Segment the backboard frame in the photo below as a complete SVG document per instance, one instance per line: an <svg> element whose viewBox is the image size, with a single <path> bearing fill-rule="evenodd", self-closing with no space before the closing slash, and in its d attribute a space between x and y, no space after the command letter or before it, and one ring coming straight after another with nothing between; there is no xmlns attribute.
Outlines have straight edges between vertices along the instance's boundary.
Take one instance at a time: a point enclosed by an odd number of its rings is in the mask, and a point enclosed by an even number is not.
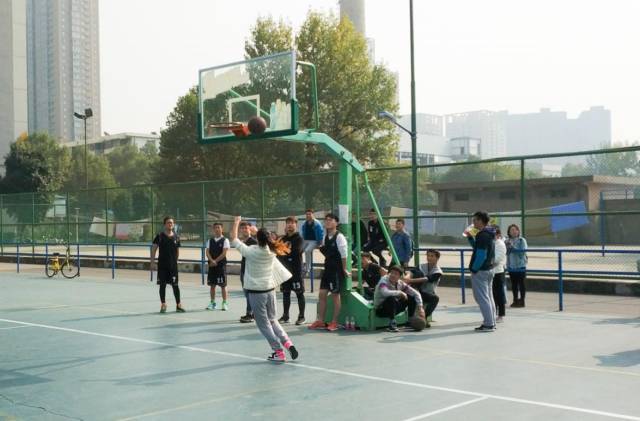
<svg viewBox="0 0 640 421"><path fill-rule="evenodd" d="M259 57L252 59L239 61L206 68L199 70L198 85L198 118L197 122L198 130L198 140L200 144L217 144L235 142L245 142L260 139L279 138L298 134L299 130L299 108L296 96L296 74L298 62L296 60L296 52L292 50L265 56ZM205 125L203 121L204 110L203 109L202 74L214 70L256 63L274 58L283 57L291 57L291 97L289 101L291 113L291 127L279 130L267 131L261 134L250 134L247 136L237 137L231 133L227 136L207 136L205 133Z"/></svg>

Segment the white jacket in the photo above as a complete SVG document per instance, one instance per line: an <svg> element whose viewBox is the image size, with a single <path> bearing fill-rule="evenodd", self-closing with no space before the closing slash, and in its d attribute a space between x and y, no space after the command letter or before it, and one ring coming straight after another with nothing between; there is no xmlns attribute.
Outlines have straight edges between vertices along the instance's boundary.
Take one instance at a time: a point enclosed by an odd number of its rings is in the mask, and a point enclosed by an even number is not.
<svg viewBox="0 0 640 421"><path fill-rule="evenodd" d="M495 240L495 252L493 272L496 273L504 273L506 267L507 255L507 251L506 246L504 240L500 238Z"/></svg>
<svg viewBox="0 0 640 421"><path fill-rule="evenodd" d="M267 291L272 290L287 280L291 278L291 274L276 257L276 254L270 251L268 247L263 248L257 245L248 246L236 238L232 243L232 247L236 248L246 260L244 279L244 289L251 291Z"/></svg>

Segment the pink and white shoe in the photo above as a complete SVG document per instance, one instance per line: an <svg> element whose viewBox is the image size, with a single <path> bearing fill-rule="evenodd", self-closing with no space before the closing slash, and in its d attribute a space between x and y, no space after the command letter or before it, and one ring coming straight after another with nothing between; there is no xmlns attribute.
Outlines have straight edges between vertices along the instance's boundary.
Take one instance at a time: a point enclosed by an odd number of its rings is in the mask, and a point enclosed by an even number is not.
<svg viewBox="0 0 640 421"><path fill-rule="evenodd" d="M278 363L282 363L286 362L286 357L283 350L278 350L274 352L266 359L270 361Z"/></svg>

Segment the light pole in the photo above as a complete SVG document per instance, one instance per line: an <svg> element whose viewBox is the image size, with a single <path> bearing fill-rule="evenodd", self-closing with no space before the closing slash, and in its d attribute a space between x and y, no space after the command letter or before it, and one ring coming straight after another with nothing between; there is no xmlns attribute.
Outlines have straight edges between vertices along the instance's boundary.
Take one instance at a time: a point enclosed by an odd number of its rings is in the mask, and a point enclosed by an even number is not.
<svg viewBox="0 0 640 421"><path fill-rule="evenodd" d="M410 22L410 52L411 86L411 131L399 124L394 116L388 112L382 110L378 117L388 119L411 136L411 145L412 193L412 211L413 237L414 247L419 248L420 241L419 234L418 207L418 183L417 160L417 144L416 111L415 77L414 54L414 35L413 12L413 0L409 0ZM419 253L414 253L414 266L418 266L420 262L419 257Z"/></svg>
<svg viewBox="0 0 640 421"><path fill-rule="evenodd" d="M89 188L88 175L87 152L87 119L92 117L93 113L91 108L85 108L84 113L85 114L81 114L74 111L74 117L83 120L84 124L84 162L85 184L85 188L87 189Z"/></svg>

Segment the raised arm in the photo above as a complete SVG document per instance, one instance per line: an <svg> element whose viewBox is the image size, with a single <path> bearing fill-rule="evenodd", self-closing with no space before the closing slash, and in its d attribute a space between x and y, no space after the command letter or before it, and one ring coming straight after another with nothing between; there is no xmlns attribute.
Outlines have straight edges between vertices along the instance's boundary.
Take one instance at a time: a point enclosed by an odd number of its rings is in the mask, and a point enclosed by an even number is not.
<svg viewBox="0 0 640 421"><path fill-rule="evenodd" d="M230 233L230 238L231 242L232 242L237 239L238 235L238 231L239 225L241 221L241 216L234 216L234 220Z"/></svg>

